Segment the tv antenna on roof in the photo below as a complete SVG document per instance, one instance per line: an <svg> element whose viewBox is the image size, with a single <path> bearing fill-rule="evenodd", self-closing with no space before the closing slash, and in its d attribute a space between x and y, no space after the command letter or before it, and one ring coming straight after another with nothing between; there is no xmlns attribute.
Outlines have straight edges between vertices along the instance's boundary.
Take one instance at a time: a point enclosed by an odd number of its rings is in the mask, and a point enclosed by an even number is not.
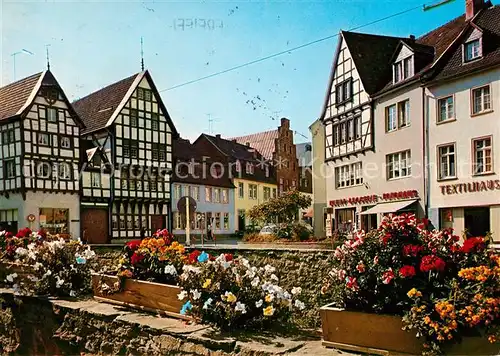
<svg viewBox="0 0 500 356"><path fill-rule="evenodd" d="M209 127L208 128L209 134L213 134L213 127L214 122L216 122L219 120L213 119L211 114L207 114L208 116Z"/></svg>
<svg viewBox="0 0 500 356"><path fill-rule="evenodd" d="M143 38L141 35L141 70L144 71L144 59L143 42Z"/></svg>

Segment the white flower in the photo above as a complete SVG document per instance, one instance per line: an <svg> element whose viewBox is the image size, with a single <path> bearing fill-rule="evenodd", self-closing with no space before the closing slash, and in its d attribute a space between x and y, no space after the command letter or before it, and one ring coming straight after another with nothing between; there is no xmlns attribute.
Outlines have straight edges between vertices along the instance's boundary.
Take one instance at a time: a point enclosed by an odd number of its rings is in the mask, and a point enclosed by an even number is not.
<svg viewBox="0 0 500 356"><path fill-rule="evenodd" d="M56 288L59 288L64 284L64 280L62 279L58 276L56 276L57 280L56 281Z"/></svg>
<svg viewBox="0 0 500 356"><path fill-rule="evenodd" d="M297 295L301 293L302 291L301 287L293 287L291 291L292 295Z"/></svg>
<svg viewBox="0 0 500 356"><path fill-rule="evenodd" d="M11 274L6 277L6 281L10 282L11 284L14 280L14 279L18 277L17 273L12 273L14 274Z"/></svg>
<svg viewBox="0 0 500 356"><path fill-rule="evenodd" d="M72 290L71 290L69 294L71 298L72 297L76 297L76 292Z"/></svg>
<svg viewBox="0 0 500 356"><path fill-rule="evenodd" d="M259 277L255 277L251 282L252 287L257 287L259 285L260 281Z"/></svg>
<svg viewBox="0 0 500 356"><path fill-rule="evenodd" d="M184 291L181 292L177 295L179 300L184 300L187 296L188 295L187 291L182 290Z"/></svg>
<svg viewBox="0 0 500 356"><path fill-rule="evenodd" d="M35 271L36 269L36 271L38 270L42 267L44 266L39 262L36 262L33 267Z"/></svg>
<svg viewBox="0 0 500 356"><path fill-rule="evenodd" d="M203 309L206 309L204 310L208 309L209 305L214 301L212 300L214 299L210 298L206 300L203 306Z"/></svg>
<svg viewBox="0 0 500 356"><path fill-rule="evenodd" d="M200 292L196 289L192 291L191 291L194 300L198 300L201 296L201 292Z"/></svg>
<svg viewBox="0 0 500 356"><path fill-rule="evenodd" d="M31 251L35 249L36 245L35 243L31 243L27 246L29 251Z"/></svg>
<svg viewBox="0 0 500 356"><path fill-rule="evenodd" d="M301 310L305 309L305 304L299 300L295 300L295 307L296 307L300 310Z"/></svg>
<svg viewBox="0 0 500 356"><path fill-rule="evenodd" d="M88 260L88 259L92 259L96 255L94 251L90 249L89 245L84 251L82 254L82 256Z"/></svg>
<svg viewBox="0 0 500 356"><path fill-rule="evenodd" d="M285 291L283 296L284 298L285 299L290 300L292 297L290 293L286 291Z"/></svg>
<svg viewBox="0 0 500 356"><path fill-rule="evenodd" d="M264 267L265 272L271 274L269 273L274 273L276 271L275 267L273 267L268 264Z"/></svg>
<svg viewBox="0 0 500 356"><path fill-rule="evenodd" d="M28 279L34 282L38 282L39 280L40 279L35 276L30 275L29 274Z"/></svg>
<svg viewBox="0 0 500 356"><path fill-rule="evenodd" d="M261 299L255 303L255 305L258 309L259 308L263 305L263 300Z"/></svg>
<svg viewBox="0 0 500 356"><path fill-rule="evenodd" d="M250 268L250 265L248 260L244 258L240 258L239 261L241 264L242 265L245 267Z"/></svg>
<svg viewBox="0 0 500 356"><path fill-rule="evenodd" d="M28 254L28 258L32 260L35 260L36 258L36 252L34 251L29 251Z"/></svg>
<svg viewBox="0 0 500 356"><path fill-rule="evenodd" d="M188 273L193 272L193 273L198 274L201 272L201 269L197 267L194 267L190 265L184 265L183 267L183 271Z"/></svg>
<svg viewBox="0 0 500 356"><path fill-rule="evenodd" d="M45 274L44 273L43 277L47 277L52 275L52 272L49 270L47 270Z"/></svg>
<svg viewBox="0 0 500 356"><path fill-rule="evenodd" d="M235 307L235 311L238 311L242 313L242 314L246 314L246 308L245 304L241 303L242 302L237 302Z"/></svg>
<svg viewBox="0 0 500 356"><path fill-rule="evenodd" d="M249 277L247 278L251 279L255 277L255 272L253 271L254 270L248 269L245 274L244 277Z"/></svg>
<svg viewBox="0 0 500 356"><path fill-rule="evenodd" d="M16 255L20 257L26 256L28 254L28 250L24 248L20 247L19 246L16 250Z"/></svg>
<svg viewBox="0 0 500 356"><path fill-rule="evenodd" d="M277 281L280 279L274 274L272 274L270 278L272 279L270 280L274 280Z"/></svg>
<svg viewBox="0 0 500 356"><path fill-rule="evenodd" d="M174 277L177 276L177 272L175 267L173 265L169 265L165 267L164 272L166 274L170 274L174 276Z"/></svg>

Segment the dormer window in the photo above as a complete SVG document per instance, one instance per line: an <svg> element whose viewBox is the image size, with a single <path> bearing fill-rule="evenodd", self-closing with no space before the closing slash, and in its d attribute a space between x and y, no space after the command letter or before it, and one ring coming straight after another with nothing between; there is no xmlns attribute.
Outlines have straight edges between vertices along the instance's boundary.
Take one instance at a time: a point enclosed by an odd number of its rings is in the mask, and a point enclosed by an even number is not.
<svg viewBox="0 0 500 356"><path fill-rule="evenodd" d="M464 62L469 62L479 58L482 56L481 44L481 40L480 39L476 39L476 40L471 41L464 44Z"/></svg>
<svg viewBox="0 0 500 356"><path fill-rule="evenodd" d="M336 93L336 104L339 105L349 101L352 99L352 78L350 78L336 85L335 91ZM285 150L286 152L286 147Z"/></svg>
<svg viewBox="0 0 500 356"><path fill-rule="evenodd" d="M254 168L253 164L247 162L246 165L246 173L249 174L254 174Z"/></svg>
<svg viewBox="0 0 500 356"><path fill-rule="evenodd" d="M413 63L413 56L410 56L399 61L394 64L394 83L398 83L399 82L407 79L413 76L414 72Z"/></svg>

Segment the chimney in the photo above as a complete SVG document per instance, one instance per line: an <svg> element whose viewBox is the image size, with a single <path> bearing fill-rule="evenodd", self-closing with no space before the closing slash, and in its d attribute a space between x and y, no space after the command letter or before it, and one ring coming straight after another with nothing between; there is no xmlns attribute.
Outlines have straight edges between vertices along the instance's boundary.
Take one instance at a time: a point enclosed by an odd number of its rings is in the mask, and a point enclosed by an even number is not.
<svg viewBox="0 0 500 356"><path fill-rule="evenodd" d="M221 139L221 135L220 134L216 134L216 138L219 139Z"/></svg>
<svg viewBox="0 0 500 356"><path fill-rule="evenodd" d="M289 120L287 118L283 117L282 119L281 117L281 126L288 127L289 127Z"/></svg>
<svg viewBox="0 0 500 356"><path fill-rule="evenodd" d="M472 19L484 6L485 4L484 0L466 0L466 20L468 21Z"/></svg>

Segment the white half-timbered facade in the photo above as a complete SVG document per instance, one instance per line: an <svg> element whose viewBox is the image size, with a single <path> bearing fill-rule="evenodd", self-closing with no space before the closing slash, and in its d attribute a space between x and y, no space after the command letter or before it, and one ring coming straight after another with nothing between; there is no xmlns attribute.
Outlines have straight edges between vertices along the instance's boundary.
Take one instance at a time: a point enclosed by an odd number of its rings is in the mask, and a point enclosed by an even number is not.
<svg viewBox="0 0 500 356"><path fill-rule="evenodd" d="M91 177L97 174L90 174L90 181L86 177L82 197L82 219L87 239L101 239L105 229L97 230L94 222L104 220L104 211L107 215L107 236L114 238L133 238L149 235L157 230L171 225L171 196L170 192L172 168L172 139L177 136L177 132L148 71L144 71L111 85L75 102L74 107L88 125L82 139L92 142L96 149L105 159L101 160L101 167L109 166L109 173L101 174L101 189L98 193L92 187L85 189L88 184L95 184ZM101 198L106 198L108 203L105 209ZM105 192L109 191L109 198L102 196Z"/></svg>
<svg viewBox="0 0 500 356"><path fill-rule="evenodd" d="M42 228L51 233L70 234L74 237L80 237L79 210L79 142L80 130L84 128L51 71L45 71L0 88L0 129L1 133L0 174L0 228L6 228L12 231L24 227L29 227L35 229Z"/></svg>

